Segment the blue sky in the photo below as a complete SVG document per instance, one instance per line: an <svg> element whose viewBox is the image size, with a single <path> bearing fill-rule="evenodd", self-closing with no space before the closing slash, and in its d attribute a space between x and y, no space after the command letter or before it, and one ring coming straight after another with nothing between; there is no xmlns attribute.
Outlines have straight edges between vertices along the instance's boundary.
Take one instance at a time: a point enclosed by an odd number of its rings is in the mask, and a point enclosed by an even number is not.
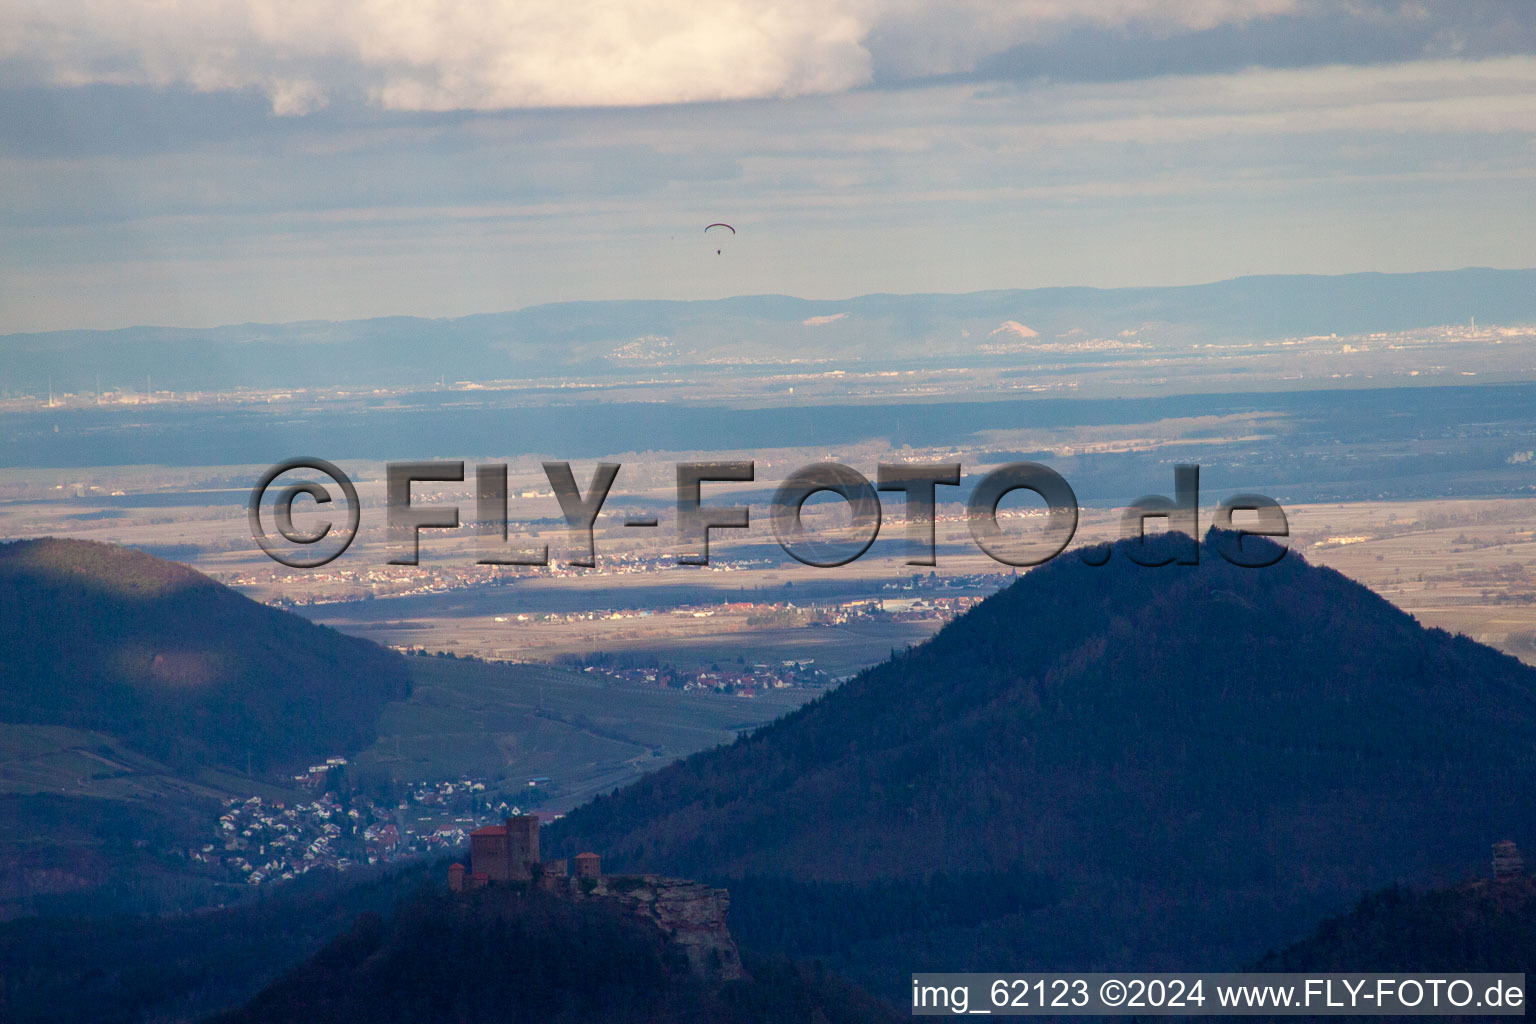
<svg viewBox="0 0 1536 1024"><path fill-rule="evenodd" d="M0 8L0 332L139 324L194 325L401 314L448 316L584 298L688 298L771 292L830 298L862 293L1197 282L1245 274L1536 266L1536 13L1531 1L1067 0L735 3L387 0L14 0ZM739 229L720 256L701 228L720 219Z"/></svg>

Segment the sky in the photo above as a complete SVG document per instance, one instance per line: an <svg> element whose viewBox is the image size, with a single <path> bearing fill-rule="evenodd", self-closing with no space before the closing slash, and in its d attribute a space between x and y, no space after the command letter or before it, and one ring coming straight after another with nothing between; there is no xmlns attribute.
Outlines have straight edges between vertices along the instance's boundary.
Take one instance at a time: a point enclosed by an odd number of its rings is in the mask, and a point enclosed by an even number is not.
<svg viewBox="0 0 1536 1024"><path fill-rule="evenodd" d="M1002 288L1184 284L1242 275L1536 266L1536 3L1531 0L780 0L516 0L0 0L0 333L151 324L185 326L397 315L454 316L589 298L703 298L772 292L827 299L874 292L960 292ZM719 220L737 228L724 243L703 226Z"/></svg>

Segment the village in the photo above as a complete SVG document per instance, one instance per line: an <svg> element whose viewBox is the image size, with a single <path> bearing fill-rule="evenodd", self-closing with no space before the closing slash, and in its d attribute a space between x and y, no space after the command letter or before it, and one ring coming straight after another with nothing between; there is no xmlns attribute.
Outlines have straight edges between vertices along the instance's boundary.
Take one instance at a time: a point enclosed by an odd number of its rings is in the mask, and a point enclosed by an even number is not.
<svg viewBox="0 0 1536 1024"><path fill-rule="evenodd" d="M342 871L365 865L387 864L427 854L450 853L466 846L469 834L489 823L524 813L521 806L508 803L506 789L513 788L522 804L540 804L551 779L536 776L520 786L469 779L415 783L396 804L346 790L348 784L337 770L345 767L346 758L334 757L294 777L296 783L315 792L313 798L282 801L259 796L228 798L206 841L187 851L188 860L206 866L219 880L256 886L291 880L318 869Z"/></svg>
<svg viewBox="0 0 1536 1024"><path fill-rule="evenodd" d="M262 596L271 592L265 603L284 608L308 607L382 598L420 597L489 586L503 586L519 580L568 579L675 572L678 568L675 555L604 551L600 568L584 568L553 561L547 566L530 567L494 566L453 562L427 568L389 565L354 568L329 567L309 574L302 589L278 589L285 576L264 566L250 571L210 573L222 583ZM727 573L769 567L776 563L768 559L719 559L696 569Z"/></svg>

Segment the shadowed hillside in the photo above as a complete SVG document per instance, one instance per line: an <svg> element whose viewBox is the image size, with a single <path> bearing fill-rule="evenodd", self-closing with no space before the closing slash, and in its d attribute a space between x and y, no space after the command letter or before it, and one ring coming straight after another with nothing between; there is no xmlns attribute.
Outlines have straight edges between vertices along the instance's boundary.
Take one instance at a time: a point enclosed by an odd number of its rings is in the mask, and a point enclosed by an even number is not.
<svg viewBox="0 0 1536 1024"><path fill-rule="evenodd" d="M1269 972L1404 972L1439 971L1536 973L1536 880L1529 875L1510 879L1470 881L1450 888L1423 892L1395 886L1368 895L1350 913L1327 920L1308 937L1260 960L1252 969Z"/></svg>
<svg viewBox="0 0 1536 1024"><path fill-rule="evenodd" d="M1231 967L1340 910L1362 892L1393 882L1461 878L1495 837L1528 835L1536 822L1536 671L1463 637L1427 629L1362 586L1291 554L1267 569L1238 569L1214 549L1232 538L1212 533L1203 544L1200 565L1143 569L1118 544L1106 567L1093 568L1071 553L1027 575L950 625L930 642L867 671L826 697L730 746L697 755L580 809L555 826L551 846L600 848L615 867L752 880L784 877L853 883L947 872L1019 869L1054 879L1058 899L1041 909L1001 907L989 921L921 927L865 941L842 966L885 993L898 992L901 972L963 969ZM760 934L776 933L751 894L775 890L751 880L735 900Z"/></svg>
<svg viewBox="0 0 1536 1024"><path fill-rule="evenodd" d="M1536 879L1522 877L1469 881L1447 888L1422 892L1396 885L1367 895L1349 912L1326 920L1305 938L1252 964L1252 971L1317 974L1326 973L1524 973L1528 980L1536 970ZM1508 1018L1491 1015L1461 1015L1441 1018L1462 1021L1496 1021ZM1296 1021L1296 1017L1249 1017L1245 1020ZM1393 1017L1378 1019L1406 1020L1426 1018Z"/></svg>
<svg viewBox="0 0 1536 1024"><path fill-rule="evenodd" d="M361 913L389 913L405 903L432 873L442 874L444 865L418 862L400 868L373 872L344 886L337 878L309 875L257 902L192 914L96 917L47 916L0 923L0 1019L10 1024L56 1024L67 1021L113 1024L190 1022L242 1003L349 928Z"/></svg>
<svg viewBox="0 0 1536 1024"><path fill-rule="evenodd" d="M140 552L93 542L47 539L0 544L0 622L5 623L6 655L0 662L0 721L67 726L110 733L143 753L181 768L221 765L269 771L323 753L358 749L373 740L375 719L386 701L406 696L406 667L394 653L250 600L188 568Z"/></svg>
<svg viewBox="0 0 1536 1024"><path fill-rule="evenodd" d="M477 1024L557 1024L686 1021L713 1024L791 1024L806 1021L845 1024L896 1020L896 1015L847 983L783 961L749 963L752 977L711 985L696 978L668 952L665 934L655 925L603 903L573 901L536 892L513 896L504 888L459 895L428 888L391 920L365 913L349 931L268 988L243 1009L218 1018L220 1024L273 1024L319 1019L336 1024Z"/></svg>

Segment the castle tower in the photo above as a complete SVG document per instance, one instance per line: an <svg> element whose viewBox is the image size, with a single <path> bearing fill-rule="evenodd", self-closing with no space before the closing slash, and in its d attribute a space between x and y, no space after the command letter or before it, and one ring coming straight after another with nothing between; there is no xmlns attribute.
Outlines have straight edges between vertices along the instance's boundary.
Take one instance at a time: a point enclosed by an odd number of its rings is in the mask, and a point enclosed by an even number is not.
<svg viewBox="0 0 1536 1024"><path fill-rule="evenodd" d="M585 852L575 856L575 877L580 878L596 878L600 876L600 857L594 852Z"/></svg>
<svg viewBox="0 0 1536 1024"><path fill-rule="evenodd" d="M537 815L528 814L504 818L504 825L485 826L470 833L471 879L483 879L494 882L530 879L540 862L539 833L539 819Z"/></svg>
<svg viewBox="0 0 1536 1024"><path fill-rule="evenodd" d="M463 865L459 862L455 862L449 866L448 873L448 881L449 889L454 892L461 892L464 887L464 878L465 870Z"/></svg>
<svg viewBox="0 0 1536 1024"><path fill-rule="evenodd" d="M1515 843L1509 840L1493 843L1493 871L1495 879L1502 879L1520 877L1524 872L1523 859Z"/></svg>
<svg viewBox="0 0 1536 1024"><path fill-rule="evenodd" d="M529 865L540 863L539 830L539 817L534 814L524 814L504 819L509 846L509 859L512 869L519 873L519 877L526 877L529 871Z"/></svg>

